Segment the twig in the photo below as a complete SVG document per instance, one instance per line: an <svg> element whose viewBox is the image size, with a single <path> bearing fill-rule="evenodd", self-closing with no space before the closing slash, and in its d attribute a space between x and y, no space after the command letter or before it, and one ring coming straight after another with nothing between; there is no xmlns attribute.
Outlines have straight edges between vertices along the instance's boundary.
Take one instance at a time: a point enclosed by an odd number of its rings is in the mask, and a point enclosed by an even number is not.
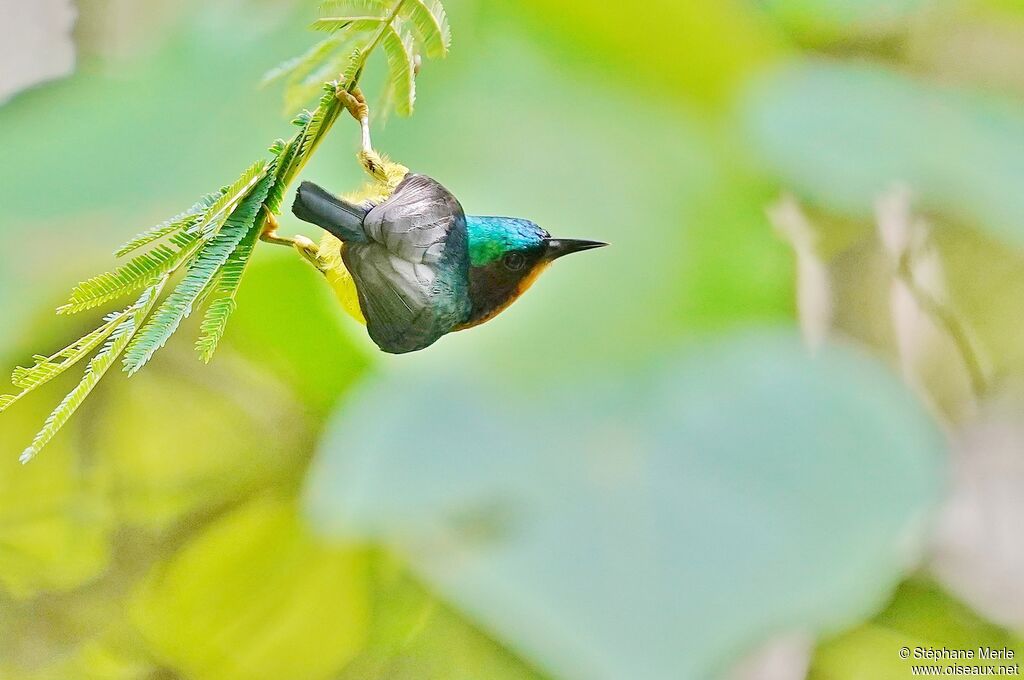
<svg viewBox="0 0 1024 680"><path fill-rule="evenodd" d="M896 272L897 277L905 286L923 310L944 328L956 346L969 377L973 394L977 400L981 398L988 392L988 382L977 353L964 326L953 312L936 299L915 281L909 265L908 258L904 257L900 262Z"/></svg>

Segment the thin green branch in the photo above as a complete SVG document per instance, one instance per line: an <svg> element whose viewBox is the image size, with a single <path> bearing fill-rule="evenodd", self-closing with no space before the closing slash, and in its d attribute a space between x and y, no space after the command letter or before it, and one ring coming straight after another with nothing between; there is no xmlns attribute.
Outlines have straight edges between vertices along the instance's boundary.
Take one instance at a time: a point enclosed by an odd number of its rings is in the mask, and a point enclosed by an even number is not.
<svg viewBox="0 0 1024 680"><path fill-rule="evenodd" d="M365 51L365 55L369 55L378 45L383 38L387 30L391 28L399 13L407 0L398 0L390 13ZM350 93L353 90L349 89Z"/></svg>

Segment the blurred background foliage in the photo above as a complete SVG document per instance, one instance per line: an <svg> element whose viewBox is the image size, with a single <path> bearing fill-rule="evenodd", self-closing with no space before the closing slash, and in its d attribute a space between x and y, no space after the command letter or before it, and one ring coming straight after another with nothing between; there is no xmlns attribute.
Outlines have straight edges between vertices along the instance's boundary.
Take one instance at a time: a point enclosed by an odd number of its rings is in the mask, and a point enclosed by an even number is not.
<svg viewBox="0 0 1024 680"><path fill-rule="evenodd" d="M135 378L111 375L57 440L28 467L16 458L61 391L57 385L4 415L0 438L0 679L320 679L908 678L899 646L1008 646L1024 654L1024 445L1019 301L1024 293L1024 113L1024 10L1013 0L649 0L641 8L575 0L447 0L455 39L449 59L424 65L415 118L390 120L374 137L380 150L452 187L469 212L524 215L560 234L608 240L615 246L558 267L500 319L411 356L383 356L339 309L321 278L290 252L258 249L221 351L209 367L197 363L187 342L175 341ZM265 69L309 46L313 4L304 0L0 0L0 98L0 207L0 350L10 366L87 328L49 314L72 283L95 271L125 237L179 210L287 130L278 92L255 87ZM340 192L361 182L354 125L342 121L304 175ZM980 364L981 386L971 384L964 347Z"/></svg>

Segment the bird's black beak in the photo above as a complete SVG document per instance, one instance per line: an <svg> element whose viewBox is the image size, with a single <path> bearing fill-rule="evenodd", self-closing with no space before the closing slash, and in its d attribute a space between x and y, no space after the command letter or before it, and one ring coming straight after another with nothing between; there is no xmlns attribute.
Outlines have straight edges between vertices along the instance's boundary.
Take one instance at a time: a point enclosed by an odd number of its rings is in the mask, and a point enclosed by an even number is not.
<svg viewBox="0 0 1024 680"><path fill-rule="evenodd" d="M552 238L545 241L546 249L546 259L550 261L569 254L602 247L610 245L604 242L576 239L556 239Z"/></svg>

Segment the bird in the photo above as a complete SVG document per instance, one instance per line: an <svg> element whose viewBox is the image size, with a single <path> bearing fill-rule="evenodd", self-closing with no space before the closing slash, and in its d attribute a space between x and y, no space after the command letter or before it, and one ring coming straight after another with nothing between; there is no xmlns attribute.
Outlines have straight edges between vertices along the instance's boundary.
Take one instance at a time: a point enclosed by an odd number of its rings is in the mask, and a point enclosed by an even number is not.
<svg viewBox="0 0 1024 680"><path fill-rule="evenodd" d="M454 195L437 181L425 175L407 171L392 193L381 201L350 202L307 180L300 184L291 210L298 219L318 226L340 241L340 265L348 272L334 278L346 286L354 286L358 308L349 310L366 325L371 340L385 353L402 354L425 349L450 332L471 328L494 318L520 297L553 261L564 256L609 245L601 241L555 238L534 222L523 218L467 215ZM350 290L340 292L343 299L352 297Z"/></svg>

